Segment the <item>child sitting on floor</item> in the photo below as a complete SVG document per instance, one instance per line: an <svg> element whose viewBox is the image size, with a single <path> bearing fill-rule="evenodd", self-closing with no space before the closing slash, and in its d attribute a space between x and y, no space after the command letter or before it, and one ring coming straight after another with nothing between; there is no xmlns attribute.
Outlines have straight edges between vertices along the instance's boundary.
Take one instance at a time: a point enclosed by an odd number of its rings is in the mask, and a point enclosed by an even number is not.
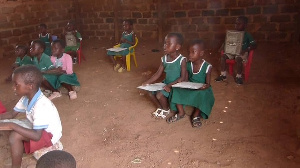
<svg viewBox="0 0 300 168"><path fill-rule="evenodd" d="M75 29L74 24L73 22L69 21L66 26L65 30L62 36L62 39L65 39L66 44L65 51L66 53L70 54L72 58L74 63L76 63L77 58L77 54L76 53L80 46L80 42L82 39L81 34Z"/></svg>
<svg viewBox="0 0 300 168"><path fill-rule="evenodd" d="M47 74L47 81L44 81L43 86L47 89L51 90L52 92L51 96L47 98L51 100L58 97L61 97L61 93L57 90L62 86L65 87L68 91L70 99L73 100L77 98L77 95L75 90L74 92L73 86L78 86L80 85L77 79L76 75L73 71L73 67L72 60L71 56L65 53L64 54L65 42L62 40L56 40L52 42L52 52L53 56L51 56L51 61L53 64L54 68L48 70L43 73Z"/></svg>
<svg viewBox="0 0 300 168"><path fill-rule="evenodd" d="M74 157L69 153L65 151L57 150L53 150L55 151L51 151L45 154L37 161L36 168L76 168L76 161Z"/></svg>
<svg viewBox="0 0 300 168"><path fill-rule="evenodd" d="M32 129L25 128L17 124L10 122L0 122L0 128L7 128L12 130L9 136L9 143L11 148L12 166L14 168L21 167L22 158L24 150L27 154L32 153L45 148L50 147L58 143L62 135L62 127L60 119L59 114L54 104L47 98L43 94L40 89L40 86L43 78L41 73L39 69L32 65L26 65L16 69L13 74L13 90L18 96L22 96L21 98L12 111L0 115L0 120L7 119L11 119L16 117L20 113L25 113L28 120L32 123L33 127Z"/></svg>
<svg viewBox="0 0 300 168"><path fill-rule="evenodd" d="M49 56L51 56L51 39L52 41L50 33L47 32L47 28L46 24L40 24L39 29L40 33L39 35L39 39L43 41L45 43L46 47L44 53L48 55Z"/></svg>
<svg viewBox="0 0 300 168"><path fill-rule="evenodd" d="M217 81L217 82L226 80L226 59L235 59L237 67L237 73L235 81L238 85L244 84L243 83L242 73L243 69L243 62L247 62L248 56L250 50L254 50L256 47L256 43L250 33L246 32L245 30L247 26L248 20L248 18L244 16L239 16L236 20L236 22L235 27L237 31L245 31L242 45L242 50L240 54L239 55L235 55L227 54L222 55L221 60L221 75L216 78L215 81Z"/></svg>
<svg viewBox="0 0 300 168"><path fill-rule="evenodd" d="M207 62L203 59L204 53L204 45L202 40L196 40L191 43L189 50L189 61L187 64L188 79L190 82L201 83L205 84L201 88L197 90L180 88L174 88L171 97L170 106L172 111L179 112L166 120L169 123L175 122L185 117L185 112L182 105L188 105L194 107L194 111L192 115L192 127L200 127L202 124L200 118L207 119L211 112L212 108L214 104L214 97L212 89L210 85L212 66Z"/></svg>
<svg viewBox="0 0 300 168"><path fill-rule="evenodd" d="M15 49L15 54L17 57L15 62L12 66L12 70L13 70L18 67L21 66L26 65L33 64L32 59L31 57L27 55L28 49L28 47L24 45L17 45ZM11 73L6 79L5 78L6 82L10 82L12 79L12 71Z"/></svg>
<svg viewBox="0 0 300 168"><path fill-rule="evenodd" d="M113 64L114 70L120 72L124 72L126 69L126 55L130 52L128 48L135 44L135 35L132 29L133 29L133 22L130 20L126 20L124 21L123 22L123 26L124 32L123 30L122 36L119 43L121 45L118 47L123 48L127 48L127 49L117 52L112 51L108 51L107 54L112 62ZM121 60L121 64L117 63L115 59L114 58L115 55L120 55L122 56Z"/></svg>
<svg viewBox="0 0 300 168"><path fill-rule="evenodd" d="M165 83L164 90L155 92L150 92L150 97L157 107L156 111L152 113L155 117L160 117L165 118L170 112L168 100L172 85L185 80L186 72L186 58L179 53L179 51L183 44L183 36L178 33L170 33L165 37L164 46L165 55L161 58L161 62L159 67L157 71L150 79L143 83L143 85L154 83L165 71L166 76L163 83Z"/></svg>

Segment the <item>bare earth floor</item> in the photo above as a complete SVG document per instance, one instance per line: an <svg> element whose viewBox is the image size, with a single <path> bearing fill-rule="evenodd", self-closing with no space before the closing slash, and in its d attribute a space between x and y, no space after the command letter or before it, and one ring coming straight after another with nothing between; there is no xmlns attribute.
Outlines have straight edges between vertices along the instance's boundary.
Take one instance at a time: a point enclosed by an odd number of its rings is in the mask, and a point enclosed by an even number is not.
<svg viewBox="0 0 300 168"><path fill-rule="evenodd" d="M183 167L188 168L201 167L205 168L224 167L248 168L257 167L286 167L295 168L300 166L300 68L300 52L299 45L277 44L260 44L254 55L249 81L240 87L236 85L232 76L228 76L227 82L216 83L212 80L212 85L216 101L210 118L204 121L202 127L197 129L191 127L189 116L176 123L168 124L163 120L155 119L150 115L155 109L146 94L136 87L149 78L157 70L162 54L162 44L146 41L138 43L137 52L138 68L133 66L131 72L119 73L113 71L112 66L106 56L106 48L112 47L111 43L88 40L84 44L84 54L87 60L80 65L76 64L74 68L80 80L81 88L78 94L78 99L71 102L66 94L60 98L53 100L60 113L63 127L63 136L61 140L65 150L73 154L76 159L79 168L155 167ZM4 83L4 79L9 73L9 68L15 58L0 58L1 79L0 88L0 99L8 109L12 109L19 98L12 93L11 84ZM10 156L7 131L1 131L0 136L0 167L4 167ZM207 50L205 59L213 65L213 80L219 73L219 52ZM26 156L23 163L23 167L36 163L32 156ZM161 52L152 52L151 49L159 49ZM187 56L184 48L183 53Z"/></svg>

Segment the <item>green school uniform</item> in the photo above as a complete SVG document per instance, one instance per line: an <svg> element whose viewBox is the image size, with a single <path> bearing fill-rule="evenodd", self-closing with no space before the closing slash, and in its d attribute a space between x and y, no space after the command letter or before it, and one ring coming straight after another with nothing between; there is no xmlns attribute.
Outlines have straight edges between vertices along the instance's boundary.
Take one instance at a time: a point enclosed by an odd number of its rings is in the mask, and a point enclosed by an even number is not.
<svg viewBox="0 0 300 168"><path fill-rule="evenodd" d="M16 64L19 66L28 65L34 64L33 63L32 58L29 56L25 55L21 60L21 57L17 57L15 63Z"/></svg>
<svg viewBox="0 0 300 168"><path fill-rule="evenodd" d="M49 56L51 56L52 55L51 50L50 38L50 34L48 33L44 36L41 34L39 34L39 37L41 41L45 42L46 47L44 53L48 55Z"/></svg>
<svg viewBox="0 0 300 168"><path fill-rule="evenodd" d="M244 34L244 36L242 46L242 50L246 50L250 45L254 45L256 43L252 36L251 35L251 34L245 31Z"/></svg>
<svg viewBox="0 0 300 168"><path fill-rule="evenodd" d="M36 56L35 58L34 56L33 61L34 65L42 72L44 72L48 70L49 69L53 68L53 65L51 61L49 56L44 53L43 53L39 61ZM51 74L43 74L43 76L51 85L52 81L56 80L56 76Z"/></svg>
<svg viewBox="0 0 300 168"><path fill-rule="evenodd" d="M120 48L127 48L126 50L123 50L119 52L109 51L108 50L107 55L111 56L120 55L125 56L129 53L129 49L127 49L132 46L132 45L128 43L122 43L121 45L120 43ZM125 32L122 33L122 38L123 38L131 42L133 42L133 37L134 39L133 35L134 33L132 30L132 32L128 34ZM130 51L130 52L134 52L132 51L134 50Z"/></svg>
<svg viewBox="0 0 300 168"><path fill-rule="evenodd" d="M167 62L167 55L166 55L161 58L166 76L163 82L163 83L168 84L173 82L179 78L180 78L181 74L181 65L182 61L185 61L185 57L184 57L180 54L176 59L170 62ZM166 90L161 90L163 91L159 91L166 97L170 97L169 96L170 93L165 91Z"/></svg>
<svg viewBox="0 0 300 168"><path fill-rule="evenodd" d="M210 86L208 89L202 90L198 90L179 88L174 88L176 87L172 88L172 94L170 100L170 107L173 111L177 111L176 104L179 104L191 106L195 107L201 110L201 115L204 119L208 118L210 114L215 101L212 89ZM205 83L206 79L206 74L210 65L210 64L205 61L204 61L198 73L193 73L193 69L192 62L188 62L187 64L187 68L189 79L190 82L201 83Z"/></svg>

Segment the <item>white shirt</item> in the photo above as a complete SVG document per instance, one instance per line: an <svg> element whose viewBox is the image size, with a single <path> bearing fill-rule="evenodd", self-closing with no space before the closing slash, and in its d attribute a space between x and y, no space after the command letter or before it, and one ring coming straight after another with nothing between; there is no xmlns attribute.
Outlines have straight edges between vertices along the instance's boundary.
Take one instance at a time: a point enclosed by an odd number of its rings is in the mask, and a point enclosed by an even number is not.
<svg viewBox="0 0 300 168"><path fill-rule="evenodd" d="M51 133L53 136L51 140L52 144L54 144L58 142L62 135L62 127L61 122L58 111L57 110L54 104L42 93L40 88L29 103L29 99L25 96L23 96L19 101L13 109L17 112L25 112L26 114L27 119L33 124L33 129L40 130L38 129L43 129L47 132Z"/></svg>

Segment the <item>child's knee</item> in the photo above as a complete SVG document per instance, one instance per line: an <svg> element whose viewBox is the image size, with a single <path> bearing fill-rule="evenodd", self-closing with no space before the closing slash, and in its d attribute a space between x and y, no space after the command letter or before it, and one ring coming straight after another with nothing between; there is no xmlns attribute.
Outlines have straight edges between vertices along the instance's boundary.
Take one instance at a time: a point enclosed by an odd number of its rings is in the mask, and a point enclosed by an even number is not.
<svg viewBox="0 0 300 168"><path fill-rule="evenodd" d="M12 131L9 137L9 141L10 145L12 145L16 143L17 142L23 141L22 136L18 133L14 131Z"/></svg>
<svg viewBox="0 0 300 168"><path fill-rule="evenodd" d="M236 57L236 59L235 59L237 63L242 63L243 61L244 60L240 57Z"/></svg>

